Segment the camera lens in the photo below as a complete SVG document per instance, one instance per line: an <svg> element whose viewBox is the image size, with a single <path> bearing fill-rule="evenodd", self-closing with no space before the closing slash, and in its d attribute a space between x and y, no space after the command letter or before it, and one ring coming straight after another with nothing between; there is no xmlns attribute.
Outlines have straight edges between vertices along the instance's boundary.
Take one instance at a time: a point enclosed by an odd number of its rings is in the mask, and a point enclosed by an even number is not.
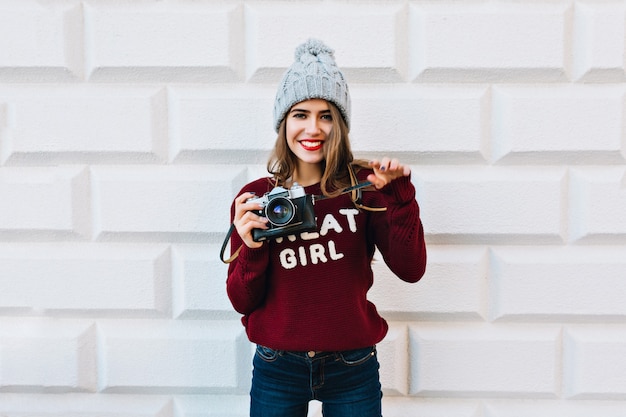
<svg viewBox="0 0 626 417"><path fill-rule="evenodd" d="M293 204L289 199L281 198L275 198L269 202L266 208L266 217L268 218L269 222L276 226L283 226L288 224L293 219L295 212L295 208Z"/></svg>

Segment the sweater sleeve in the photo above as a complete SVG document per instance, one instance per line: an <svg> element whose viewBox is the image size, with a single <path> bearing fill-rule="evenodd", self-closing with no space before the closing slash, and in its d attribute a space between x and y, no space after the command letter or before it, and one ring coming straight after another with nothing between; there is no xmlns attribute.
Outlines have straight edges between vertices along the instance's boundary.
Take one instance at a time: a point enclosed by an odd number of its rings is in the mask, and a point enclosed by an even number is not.
<svg viewBox="0 0 626 417"><path fill-rule="evenodd" d="M264 244L261 248L253 249L244 246L237 257L229 266L227 281L227 293L233 307L238 312L245 315L249 314L262 304L265 298L266 278L266 272L268 261L268 245Z"/></svg>
<svg viewBox="0 0 626 417"><path fill-rule="evenodd" d="M252 249L247 247L243 242L235 229L231 236L230 245L231 255L241 247L239 254L229 265L226 286L227 293L233 307L238 312L245 315L250 313L260 306L265 299L266 291L266 273L269 261L269 246L266 242L259 248ZM231 210L231 222L234 216L234 201Z"/></svg>
<svg viewBox="0 0 626 417"><path fill-rule="evenodd" d="M427 257L423 226L420 218L419 207L415 197L415 189L409 177L401 177L382 188L380 192L386 204L387 210L375 216L373 227L375 242L385 261L393 273L403 280L409 282L417 282L425 273Z"/></svg>

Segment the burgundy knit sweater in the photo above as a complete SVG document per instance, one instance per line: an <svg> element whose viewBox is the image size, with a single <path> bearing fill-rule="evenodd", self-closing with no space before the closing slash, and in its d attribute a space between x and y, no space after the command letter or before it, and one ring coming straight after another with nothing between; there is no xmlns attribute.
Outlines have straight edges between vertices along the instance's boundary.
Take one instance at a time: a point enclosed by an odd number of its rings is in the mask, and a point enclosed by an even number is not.
<svg viewBox="0 0 626 417"><path fill-rule="evenodd" d="M244 245L237 259L228 266L227 293L235 310L244 315L242 321L251 342L279 350L304 351L336 351L356 349L373 345L382 341L389 327L366 296L373 283L372 260L376 246L380 250L386 263L399 278L408 282L417 282L426 270L426 250L415 190L408 176L393 181L382 189L363 192L363 204L370 207L387 207L387 211L375 212L356 209L348 193L335 198L316 200L315 205L318 231L267 241L259 249L251 249ZM240 192L254 192L259 197L273 188L273 183L266 177L245 186ZM231 252L235 251L243 243L235 231L231 239ZM307 194L321 195L318 184L305 188ZM358 175L361 180L372 172L364 169Z"/></svg>

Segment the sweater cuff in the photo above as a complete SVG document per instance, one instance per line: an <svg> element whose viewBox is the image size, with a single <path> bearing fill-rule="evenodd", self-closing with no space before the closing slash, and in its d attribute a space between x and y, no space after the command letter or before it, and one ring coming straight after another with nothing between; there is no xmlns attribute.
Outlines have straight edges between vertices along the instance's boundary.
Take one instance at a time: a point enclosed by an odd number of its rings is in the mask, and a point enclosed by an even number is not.
<svg viewBox="0 0 626 417"><path fill-rule="evenodd" d="M380 190L385 196L385 198L389 204L396 204L401 205L415 200L416 195L416 191L411 181L411 175L400 177L392 181Z"/></svg>

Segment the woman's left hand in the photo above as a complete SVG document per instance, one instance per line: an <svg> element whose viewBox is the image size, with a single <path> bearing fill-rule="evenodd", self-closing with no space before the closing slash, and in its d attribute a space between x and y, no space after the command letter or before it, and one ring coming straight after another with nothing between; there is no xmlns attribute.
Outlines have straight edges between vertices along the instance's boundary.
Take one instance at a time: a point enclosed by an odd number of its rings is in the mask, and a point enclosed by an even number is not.
<svg viewBox="0 0 626 417"><path fill-rule="evenodd" d="M369 161L369 166L373 169L374 173L369 175L367 179L374 185L376 189L380 189L395 179L405 176L409 176L411 171L409 166L401 164L397 159L391 159L384 157L381 161L375 160Z"/></svg>

